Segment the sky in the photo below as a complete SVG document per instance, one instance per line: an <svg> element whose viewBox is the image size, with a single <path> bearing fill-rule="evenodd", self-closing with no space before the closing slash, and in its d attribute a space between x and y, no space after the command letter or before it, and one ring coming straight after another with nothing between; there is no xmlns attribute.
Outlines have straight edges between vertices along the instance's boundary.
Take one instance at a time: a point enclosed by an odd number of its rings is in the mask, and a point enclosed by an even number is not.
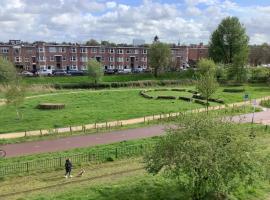
<svg viewBox="0 0 270 200"><path fill-rule="evenodd" d="M171 43L194 44L202 42L208 44L212 32L215 30L222 19L228 16L235 16L239 18L241 22L245 27L251 44L260 44L265 42L270 43L270 0L113 0L5 0L0 0L0 41L6 42L10 39L17 39L30 42L36 41L59 42L84 42L92 38L98 41L105 40L117 43L132 43L132 39L144 39L147 43L151 43L155 35L158 35L161 41Z"/></svg>

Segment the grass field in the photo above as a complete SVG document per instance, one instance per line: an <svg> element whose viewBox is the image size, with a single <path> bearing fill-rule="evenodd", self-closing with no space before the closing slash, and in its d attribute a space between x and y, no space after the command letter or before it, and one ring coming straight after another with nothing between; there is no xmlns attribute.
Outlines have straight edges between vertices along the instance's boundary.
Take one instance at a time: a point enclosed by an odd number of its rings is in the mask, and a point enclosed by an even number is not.
<svg viewBox="0 0 270 200"><path fill-rule="evenodd" d="M186 78L192 78L193 72L191 71L184 71L182 72L165 73L163 74L156 78L150 73L136 74L116 75L106 75L102 78L101 82L125 82L129 81L150 80L176 80ZM83 83L92 82L93 80L88 76L68 76L66 77L25 77L23 80L24 83L31 84L47 84L66 83Z"/></svg>
<svg viewBox="0 0 270 200"><path fill-rule="evenodd" d="M130 89L121 90L89 91L81 91L77 93L68 93L39 96L26 99L20 110L24 118L19 121L16 117L15 108L8 106L0 106L0 133L19 131L45 129L63 127L71 125L78 125L117 120L127 119L146 116L156 114L184 111L202 107L201 105L180 100L151 100L141 97L138 90ZM224 99L226 103L239 102L243 100L244 93L226 93L222 92L222 86L214 97ZM268 96L270 91L270 87L254 86L246 86L246 92L253 98ZM66 104L66 108L62 110L42 110L36 109L37 104L46 102L53 103L62 103ZM218 105L212 103L210 105Z"/></svg>

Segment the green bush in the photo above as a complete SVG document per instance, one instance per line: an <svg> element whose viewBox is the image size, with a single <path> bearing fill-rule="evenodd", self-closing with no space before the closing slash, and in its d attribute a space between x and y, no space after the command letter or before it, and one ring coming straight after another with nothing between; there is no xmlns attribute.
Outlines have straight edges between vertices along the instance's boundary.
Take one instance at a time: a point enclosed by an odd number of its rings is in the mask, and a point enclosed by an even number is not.
<svg viewBox="0 0 270 200"><path fill-rule="evenodd" d="M267 108L270 108L270 100L265 100L261 101L260 105Z"/></svg>
<svg viewBox="0 0 270 200"><path fill-rule="evenodd" d="M176 99L176 97L174 96L157 96L157 99Z"/></svg>
<svg viewBox="0 0 270 200"><path fill-rule="evenodd" d="M224 92L231 93L238 93L245 92L245 89L243 88L226 88L222 91Z"/></svg>
<svg viewBox="0 0 270 200"><path fill-rule="evenodd" d="M179 96L180 101L181 100L188 101L188 102L192 101L192 98L185 97Z"/></svg>

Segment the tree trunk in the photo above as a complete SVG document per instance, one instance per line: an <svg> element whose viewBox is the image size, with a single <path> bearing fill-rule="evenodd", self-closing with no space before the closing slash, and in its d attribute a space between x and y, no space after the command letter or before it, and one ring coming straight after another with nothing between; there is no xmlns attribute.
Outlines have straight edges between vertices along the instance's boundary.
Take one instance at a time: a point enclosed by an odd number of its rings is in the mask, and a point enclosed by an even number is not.
<svg viewBox="0 0 270 200"><path fill-rule="evenodd" d="M158 76L158 68L154 68L154 77L157 78Z"/></svg>

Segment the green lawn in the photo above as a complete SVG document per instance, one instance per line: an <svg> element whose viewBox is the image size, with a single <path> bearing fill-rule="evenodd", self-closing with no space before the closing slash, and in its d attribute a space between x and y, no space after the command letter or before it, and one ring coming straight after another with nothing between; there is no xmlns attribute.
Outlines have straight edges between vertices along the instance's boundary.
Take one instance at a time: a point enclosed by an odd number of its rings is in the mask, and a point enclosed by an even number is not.
<svg viewBox="0 0 270 200"><path fill-rule="evenodd" d="M177 97L182 96L191 98L193 94L188 92L180 91L182 92L178 91L151 91L147 92L147 94L155 98L158 96L172 96Z"/></svg>
<svg viewBox="0 0 270 200"><path fill-rule="evenodd" d="M24 103L20 108L24 118L20 120L16 119L15 109L9 106L0 106L0 133L18 131L46 129L69 126L70 125L79 125L100 122L127 119L146 116L156 114L184 111L202 107L201 105L180 100L152 100L141 97L138 90L130 89L124 90L90 91L82 91L78 93L62 93L26 99ZM270 88L261 86L246 86L246 91L250 96L252 98L256 98L270 95ZM242 101L244 93L226 93L222 92L222 86L214 97L224 99L226 103L238 102ZM35 108L41 102L62 103L66 104L66 108L62 110L40 110ZM211 105L219 105L215 104L211 103Z"/></svg>

